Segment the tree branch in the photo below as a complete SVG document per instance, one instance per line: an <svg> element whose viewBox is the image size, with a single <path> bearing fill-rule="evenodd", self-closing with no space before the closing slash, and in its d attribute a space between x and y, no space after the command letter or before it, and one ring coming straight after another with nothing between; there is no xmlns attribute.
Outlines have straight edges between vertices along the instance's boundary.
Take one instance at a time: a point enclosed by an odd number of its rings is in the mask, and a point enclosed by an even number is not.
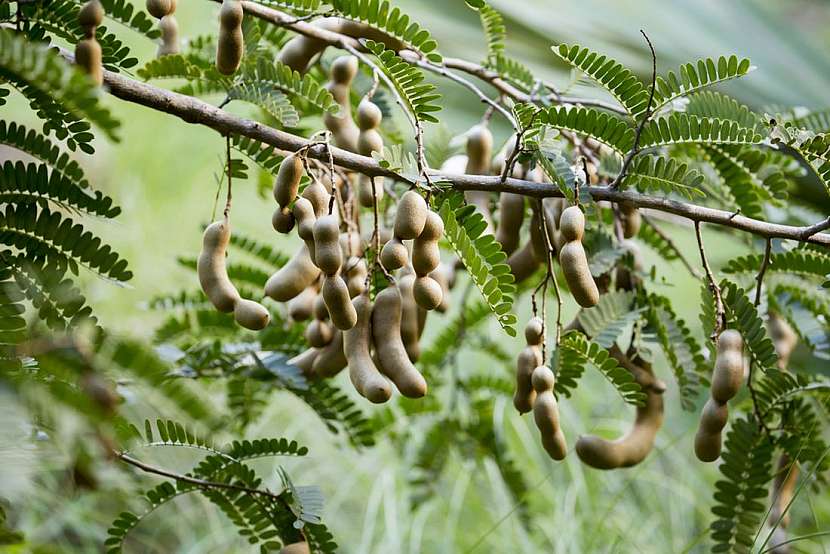
<svg viewBox="0 0 830 554"><path fill-rule="evenodd" d="M700 223L696 221L694 227L702 264L704 268L710 289L715 299L716 305L716 320L711 338L714 342L726 323L726 318L724 305L720 289L715 280L706 256L700 228Z"/></svg>

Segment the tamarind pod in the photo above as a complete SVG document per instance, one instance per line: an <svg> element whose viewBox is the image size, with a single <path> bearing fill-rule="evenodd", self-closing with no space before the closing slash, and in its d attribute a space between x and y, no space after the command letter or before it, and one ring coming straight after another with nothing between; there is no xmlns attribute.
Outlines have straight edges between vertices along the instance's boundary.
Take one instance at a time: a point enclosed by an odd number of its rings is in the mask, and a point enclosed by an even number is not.
<svg viewBox="0 0 830 554"><path fill-rule="evenodd" d="M726 402L737 394L743 382L744 376L743 349L743 341L740 333L732 328L722 332L718 337L717 352L714 371L713 371L710 394L713 399L722 404Z"/></svg>
<svg viewBox="0 0 830 554"><path fill-rule="evenodd" d="M590 271L585 251L581 243L577 241L571 241L564 244L560 250L559 259L565 278L572 295L579 305L586 308L594 306L599 302L599 291Z"/></svg>
<svg viewBox="0 0 830 554"><path fill-rule="evenodd" d="M652 449L655 437L662 424L663 416L663 401L661 392L653 387L647 387L646 392L646 401L645 406L638 407L636 419L632 429L624 436L614 441L610 441L594 436L581 436L576 443L576 452L582 462L597 469L613 469L623 467L629 467L640 463Z"/></svg>
<svg viewBox="0 0 830 554"><path fill-rule="evenodd" d="M356 122L359 128L364 131L375 130L380 126L382 119L382 113L379 107L369 99L364 98L358 105ZM380 139L380 147L369 150L366 155L372 152L370 150L379 151L383 148L382 139ZM378 133L378 138L380 138Z"/></svg>
<svg viewBox="0 0 830 554"><path fill-rule="evenodd" d="M315 319L309 323L304 332L304 337L311 347L320 348L324 347L332 341L334 333L331 325L323 321Z"/></svg>
<svg viewBox="0 0 830 554"><path fill-rule="evenodd" d="M157 19L160 19L172 13L175 9L175 4L170 0L147 0L145 5L148 12ZM95 25L101 24L100 22Z"/></svg>
<svg viewBox="0 0 830 554"><path fill-rule="evenodd" d="M448 158L441 166L440 171L443 173L453 175L458 175L465 174L468 161L468 157L463 154L457 154Z"/></svg>
<svg viewBox="0 0 830 554"><path fill-rule="evenodd" d="M293 321L306 321L311 317L314 307L314 303L318 295L317 286L312 285L304 289L300 294L289 300L287 306L289 315Z"/></svg>
<svg viewBox="0 0 830 554"><path fill-rule="evenodd" d="M712 462L719 458L721 451L722 441L721 432L728 420L728 406L725 404L720 404L710 397L704 406L700 420L700 425L694 439L694 448L696 456L700 461L707 462Z"/></svg>
<svg viewBox="0 0 830 554"><path fill-rule="evenodd" d="M302 371L302 374L307 378L314 378L313 365L320 352L317 348L310 348L287 361L288 364L298 368Z"/></svg>
<svg viewBox="0 0 830 554"><path fill-rule="evenodd" d="M352 328L355 324L357 320L357 314L349 293L347 284L339 274L327 275L323 281L322 294L332 322L336 328L344 331Z"/></svg>
<svg viewBox="0 0 830 554"><path fill-rule="evenodd" d="M99 0L90 0L83 5L78 14L78 23L86 32L86 38L93 38L95 27L99 26L102 22L104 17L104 9Z"/></svg>
<svg viewBox="0 0 830 554"><path fill-rule="evenodd" d="M413 288L413 295L418 306L426 310L431 310L435 309L441 304L443 297L443 292L439 283L429 276L418 276L415 280Z"/></svg>
<svg viewBox="0 0 830 554"><path fill-rule="evenodd" d="M559 229L562 233L563 237L566 242L577 241L581 241L584 235L585 221L584 215L578 206L571 206L562 211L559 221Z"/></svg>
<svg viewBox="0 0 830 554"><path fill-rule="evenodd" d="M231 75L237 70L241 62L244 51L244 39L241 26L244 15L241 0L223 0L219 14L220 28L218 38L215 64L218 71L225 75Z"/></svg>
<svg viewBox="0 0 830 554"><path fill-rule="evenodd" d="M390 378L402 395L411 398L421 398L427 393L427 384L424 378L409 359L401 337L402 297L397 287L393 285L383 290L376 296L375 303L372 313L372 331L379 369L385 375Z"/></svg>
<svg viewBox="0 0 830 554"><path fill-rule="evenodd" d="M532 317L525 326L524 333L527 345L532 346L541 346L544 338L544 325L542 320L538 317ZM537 366L542 364L540 362Z"/></svg>
<svg viewBox="0 0 830 554"><path fill-rule="evenodd" d="M422 335L425 328L425 323L429 312L423 308L418 305L417 310L418 335L419 340Z"/></svg>
<svg viewBox="0 0 830 554"><path fill-rule="evenodd" d="M335 328L331 341L328 345L320 349L318 355L313 364L313 371L315 376L322 378L327 378L335 376L348 365L344 350L343 333L339 330Z"/></svg>
<svg viewBox="0 0 830 554"><path fill-rule="evenodd" d="M266 327L270 320L270 314L266 308L260 304L251 300L240 298L236 303L233 310L235 319L237 323L246 328L252 330L260 330Z"/></svg>
<svg viewBox="0 0 830 554"><path fill-rule="evenodd" d="M622 228L624 238L628 239L637 235L641 226L641 216L637 207L629 202L622 202L619 204Z"/></svg>
<svg viewBox="0 0 830 554"><path fill-rule="evenodd" d="M315 217L320 217L328 212L329 205L331 194L322 183L315 181L305 187L301 196L306 199L309 200L313 207Z"/></svg>
<svg viewBox="0 0 830 554"><path fill-rule="evenodd" d="M310 549L308 543L304 541L285 545L279 552L279 554L310 554Z"/></svg>
<svg viewBox="0 0 830 554"><path fill-rule="evenodd" d="M772 490L773 500L768 520L773 525L778 523L780 528L784 528L788 527L790 520L789 512L784 513L784 511L791 503L794 493L796 484L798 480L800 469L796 462L792 461L789 455L784 452L779 459ZM782 551L776 549L772 551L775 554L781 554Z"/></svg>
<svg viewBox="0 0 830 554"><path fill-rule="evenodd" d="M346 259L355 257L362 253L366 246L358 233L353 231L346 231L348 232L341 233L339 239L339 244L344 257Z"/></svg>
<svg viewBox="0 0 830 554"><path fill-rule="evenodd" d="M305 241L307 245L314 245L314 240L313 231L316 218L313 205L308 199L301 197L294 202L292 210L292 214L297 226L297 230L299 237Z"/></svg>
<svg viewBox="0 0 830 554"><path fill-rule="evenodd" d="M440 251L438 246L438 242L443 234L444 230L444 223L440 216L435 212L428 210L426 216L425 224L422 231L413 243L412 262L413 268L417 276L426 276L437 267L440 262Z"/></svg>
<svg viewBox="0 0 830 554"><path fill-rule="evenodd" d="M358 140L358 152L359 154L371 157L372 152L376 152L382 155L384 148L383 139L378 131L374 129L361 130Z"/></svg>
<svg viewBox="0 0 830 554"><path fill-rule="evenodd" d="M353 298L361 294L366 288L366 278L368 274L368 269L364 258L351 257L346 264L346 281L350 296Z"/></svg>
<svg viewBox="0 0 830 554"><path fill-rule="evenodd" d="M384 403L391 397L391 387L388 380L381 374L372 360L369 349L372 336L371 324L372 316L372 303L367 295L361 295L354 300L354 307L357 316L355 325L343 333L344 350L348 365L350 378L357 392L374 403Z"/></svg>
<svg viewBox="0 0 830 554"><path fill-rule="evenodd" d="M533 405L534 421L540 432L543 447L551 458L558 461L564 459L567 453L567 444L564 435L561 431L558 406L553 391L555 381L553 372L547 366L541 365L533 370L532 377L532 386L536 395Z"/></svg>
<svg viewBox="0 0 830 554"><path fill-rule="evenodd" d="M520 283L535 273L540 264L536 259L533 253L533 246L529 240L522 248L514 252L508 257L507 262L516 283Z"/></svg>
<svg viewBox="0 0 830 554"><path fill-rule="evenodd" d="M75 51L75 59L76 63L84 72L88 74L94 83L100 87L103 83L102 48L95 38L88 38L82 40L77 43Z"/></svg>
<svg viewBox="0 0 830 554"><path fill-rule="evenodd" d="M466 151L467 158L466 171L467 174L483 175L488 173L493 146L493 137L492 133L486 125L479 124L474 126L467 132Z"/></svg>
<svg viewBox="0 0 830 554"><path fill-rule="evenodd" d="M298 35L287 41L278 54L276 60L301 73L305 72L312 58L318 53L324 49L326 45L323 41L302 35Z"/></svg>
<svg viewBox="0 0 830 554"><path fill-rule="evenodd" d="M316 319L323 321L327 320L329 318L329 314L324 299L320 293L315 297L313 312L315 320Z"/></svg>
<svg viewBox="0 0 830 554"><path fill-rule="evenodd" d="M450 307L450 289L451 283L454 278L455 269L453 264L445 263L440 263L436 269L429 273L429 277L433 278L441 286L442 292L442 300L436 310L444 314Z"/></svg>
<svg viewBox="0 0 830 554"><path fill-rule="evenodd" d="M419 312L422 310L417 304L415 300L413 291L415 279L415 274L408 274L398 278L398 286L402 301L401 330L401 338L409 358L413 363L417 361L420 355L420 345L419 343L421 332Z"/></svg>
<svg viewBox="0 0 830 554"><path fill-rule="evenodd" d="M265 294L276 301L285 302L293 298L299 294L319 277L320 271L311 259L308 247L304 244L297 251L288 262L268 279L265 286Z"/></svg>
<svg viewBox="0 0 830 554"><path fill-rule="evenodd" d="M426 224L429 209L424 199L419 193L414 190L409 190L402 196L397 205L397 209L394 224L394 235L401 240L405 240L414 239L421 235Z"/></svg>
<svg viewBox="0 0 830 554"><path fill-rule="evenodd" d="M313 230L315 249L314 260L317 266L327 275L335 275L340 269L343 262L343 254L341 249L339 240L340 236L339 223L336 217L332 215L326 215L317 219L314 225Z"/></svg>
<svg viewBox="0 0 830 554"><path fill-rule="evenodd" d="M362 207L371 207L382 199L385 193L383 185L384 177L370 177L365 175L361 175L358 184L358 199Z"/></svg>
<svg viewBox="0 0 830 554"><path fill-rule="evenodd" d="M297 155L292 153L285 157L280 164L273 188L273 195L275 200L280 207L287 207L297 196L299 186L304 170L301 158Z"/></svg>
<svg viewBox="0 0 830 554"><path fill-rule="evenodd" d="M167 55L179 54L179 28L175 16L171 15L166 15L159 21L159 28L161 32L161 43L157 51L157 57L161 57Z"/></svg>
<svg viewBox="0 0 830 554"><path fill-rule="evenodd" d="M325 113L323 118L326 128L332 132L336 146L353 152L358 153L358 140L360 131L352 118L349 94L351 83L358 70L357 57L347 55L335 59L331 66L330 75L331 80L326 84L326 89L330 91L340 107L340 114L334 114L330 112Z"/></svg>
<svg viewBox="0 0 830 554"><path fill-rule="evenodd" d="M497 228L496 239L499 243L506 254L509 255L515 251L519 243L521 227L525 216L525 204L523 196L515 193L502 192L499 197L499 220Z"/></svg>
<svg viewBox="0 0 830 554"><path fill-rule="evenodd" d="M272 226L278 233L287 234L292 230L296 222L296 219L293 213L287 208L283 208L277 207L273 213L271 223L272 221Z"/></svg>
<svg viewBox="0 0 830 554"><path fill-rule="evenodd" d="M380 260L384 268L390 271L399 269L407 264L409 257L409 252L405 245L396 237L394 237L386 243L381 250Z"/></svg>
<svg viewBox="0 0 830 554"><path fill-rule="evenodd" d="M534 369L542 364L542 357L541 350L538 346L530 345L524 348L519 354L517 358L516 371L516 388L513 398L513 403L516 410L521 414L529 412L533 409L534 403L537 397L537 392L533 389L531 380Z"/></svg>
<svg viewBox="0 0 830 554"><path fill-rule="evenodd" d="M214 222L204 230L202 250L197 261L197 272L202 290L216 309L221 312L226 313L234 311L234 307L240 299L239 293L228 277L225 262L227 246L230 240L230 225L228 220Z"/></svg>
<svg viewBox="0 0 830 554"><path fill-rule="evenodd" d="M784 370L787 368L790 357L797 344L798 336L787 321L775 312L770 312L768 323L769 332L778 356L778 365L779 369Z"/></svg>

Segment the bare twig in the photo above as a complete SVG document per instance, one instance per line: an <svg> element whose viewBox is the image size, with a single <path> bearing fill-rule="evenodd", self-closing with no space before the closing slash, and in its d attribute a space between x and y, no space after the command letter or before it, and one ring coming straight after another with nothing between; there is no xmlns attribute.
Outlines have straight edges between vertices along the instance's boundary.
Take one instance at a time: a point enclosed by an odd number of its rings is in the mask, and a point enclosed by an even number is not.
<svg viewBox="0 0 830 554"><path fill-rule="evenodd" d="M764 257L758 274L755 279L757 283L754 304L756 307L760 304L763 279L767 269L771 261L771 238L766 240Z"/></svg>
<svg viewBox="0 0 830 554"><path fill-rule="evenodd" d="M667 234L659 227L655 223L649 216L641 213L641 218L659 237L665 241L670 248L674 251L678 258L688 270L692 276L699 279L701 276L699 272L688 260L683 253L683 252L676 244L671 237Z"/></svg>
<svg viewBox="0 0 830 554"><path fill-rule="evenodd" d="M231 146L231 139L229 133L226 137L226 153L227 175L227 191L226 202L223 213L225 219L228 219L231 207L232 199L232 169Z"/></svg>
<svg viewBox="0 0 830 554"><path fill-rule="evenodd" d="M724 305L720 289L715 280L707 259L700 230L700 223L695 221L695 232L702 263L704 268L710 289L715 297L716 307L716 319L713 332L710 338L714 341L726 324L726 317Z"/></svg>

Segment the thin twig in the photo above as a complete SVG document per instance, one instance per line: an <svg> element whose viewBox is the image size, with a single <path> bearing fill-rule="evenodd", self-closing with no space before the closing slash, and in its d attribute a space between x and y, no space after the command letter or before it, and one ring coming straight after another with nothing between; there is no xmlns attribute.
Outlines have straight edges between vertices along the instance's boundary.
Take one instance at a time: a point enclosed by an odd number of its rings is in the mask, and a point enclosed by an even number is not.
<svg viewBox="0 0 830 554"><path fill-rule="evenodd" d="M724 305L720 289L715 280L706 256L700 229L700 223L695 221L695 233L702 262L708 282L710 290L714 294L716 305L716 319L713 332L710 338L714 341L726 324L726 317Z"/></svg>
<svg viewBox="0 0 830 554"><path fill-rule="evenodd" d="M757 283L754 304L756 307L760 304L763 279L771 260L771 238L766 240L764 257L758 274L755 279Z"/></svg>
<svg viewBox="0 0 830 554"><path fill-rule="evenodd" d="M556 277L552 261L556 255L551 239L547 222L547 215L544 207L543 200L539 200L539 207L541 211L541 220L547 253L547 271L552 282L557 303L557 316L556 321L555 344L558 347L561 341L562 324L561 319L563 307L563 302L561 292Z"/></svg>
<svg viewBox="0 0 830 554"><path fill-rule="evenodd" d="M669 247L673 250L680 260L690 273L693 276L698 279L702 278L699 271L690 263L683 253L683 252L676 244L671 237L667 234L659 227L655 223L649 216L641 213L641 218L660 238L666 242Z"/></svg>
<svg viewBox="0 0 830 554"><path fill-rule="evenodd" d="M232 173L231 144L230 133L226 137L226 152L227 174L228 185L227 190L226 202L223 214L225 219L228 219L231 207L232 199Z"/></svg>
<svg viewBox="0 0 830 554"><path fill-rule="evenodd" d="M639 152L639 144L643 130L646 124L650 119L652 115L651 107L653 102L656 86L656 53L652 44L646 33L641 29L640 31L648 44L652 58L652 74L649 98L646 110L635 132L633 146L626 156L619 174L609 186L613 190L617 189L625 175L633 159Z"/></svg>

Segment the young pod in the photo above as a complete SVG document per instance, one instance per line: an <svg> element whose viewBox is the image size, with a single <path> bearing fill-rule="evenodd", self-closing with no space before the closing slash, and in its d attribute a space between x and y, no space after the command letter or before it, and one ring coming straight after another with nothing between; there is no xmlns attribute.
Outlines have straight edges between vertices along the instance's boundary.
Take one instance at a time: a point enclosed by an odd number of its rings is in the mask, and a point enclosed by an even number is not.
<svg viewBox="0 0 830 554"><path fill-rule="evenodd" d="M496 235L496 239L500 244L504 252L509 255L515 251L519 245L520 233L525 214L525 201L523 196L515 193L501 192L499 199L499 220Z"/></svg>
<svg viewBox="0 0 830 554"><path fill-rule="evenodd" d="M304 170L301 158L296 154L291 153L284 158L279 167L273 190L274 199L280 207L284 208L294 201L297 196L299 186Z"/></svg>
<svg viewBox="0 0 830 554"><path fill-rule="evenodd" d="M287 208L283 208L277 207L273 213L272 218L272 226L274 230L282 234L287 234L293 229L296 222L295 215Z"/></svg>
<svg viewBox="0 0 830 554"><path fill-rule="evenodd" d="M352 119L349 95L351 83L358 71L357 57L348 55L337 58L332 64L330 72L330 80L326 85L326 89L330 91L340 106L340 115L327 112L324 116L324 123L327 129L333 133L335 146L357 153L358 138L360 131Z"/></svg>
<svg viewBox="0 0 830 554"><path fill-rule="evenodd" d="M348 286L340 275L337 274L333 275L326 275L323 283L322 292L323 297L332 322L336 328L344 331L352 328L355 324L358 317L348 291Z"/></svg>
<svg viewBox="0 0 830 554"><path fill-rule="evenodd" d="M407 274L398 279L398 286L402 301L401 330L401 338L409 358L413 363L417 361L420 356L420 344L421 326L419 322L419 307L414 298L414 290L415 275L411 274Z"/></svg>
<svg viewBox="0 0 830 554"><path fill-rule="evenodd" d="M559 414L557 402L553 392L555 377L551 369L544 365L540 365L532 371L532 386L536 394L533 406L534 420L540 432L543 447L551 458L558 461L564 459L567 453L567 445L565 437L561 430Z"/></svg>
<svg viewBox="0 0 830 554"><path fill-rule="evenodd" d="M392 380L402 395L411 398L419 398L425 395L427 391L427 384L423 377L414 366L409 358L401 336L402 298L400 292L396 286L392 285L383 290L376 296L375 303L372 313L372 330L376 354L380 371Z"/></svg>
<svg viewBox="0 0 830 554"><path fill-rule="evenodd" d="M372 359L370 352L370 342L372 338L371 322L372 318L372 303L367 295L361 295L354 300L354 307L357 315L355 325L345 332L343 342L345 355L348 362L350 379L358 393L374 403L384 403L391 397L391 387L388 380L379 372Z"/></svg>
<svg viewBox="0 0 830 554"><path fill-rule="evenodd" d="M560 229L565 242L560 251L559 258L566 281L573 296L579 305L586 308L594 306L599 302L599 292L596 284L590 272L586 254L581 242L584 232L585 219L583 214L578 206L571 206L564 210L560 219Z"/></svg>
<svg viewBox="0 0 830 554"><path fill-rule="evenodd" d="M525 335L527 346L518 354L516 366L516 389L514 393L513 402L515 408L521 414L531 411L536 397L536 392L532 384L532 376L535 369L542 365L542 354L541 347L543 339L543 324L541 319L533 316L525 327Z"/></svg>
<svg viewBox="0 0 830 554"><path fill-rule="evenodd" d="M103 6L99 0L90 0L84 4L78 14L78 22L82 29L86 30L86 37L90 38L94 36L95 28L101 24L105 15Z"/></svg>
<svg viewBox="0 0 830 554"><path fill-rule="evenodd" d="M172 14L175 10L175 4L174 0L146 0L146 9L151 15L157 19L160 19L167 15Z"/></svg>
<svg viewBox="0 0 830 554"><path fill-rule="evenodd" d="M218 71L226 76L235 73L241 63L244 51L244 40L242 30L242 23L244 15L243 8L240 0L223 0L219 15L220 30L218 38L215 64Z"/></svg>
<svg viewBox="0 0 830 554"><path fill-rule="evenodd" d="M305 330L304 335L305 339L311 347L320 348L327 346L332 341L334 334L334 330L330 324L324 321L315 319L309 323Z"/></svg>
<svg viewBox="0 0 830 554"><path fill-rule="evenodd" d="M99 86L103 84L102 48L95 38L88 38L82 40L77 43L75 51L75 60L77 65Z"/></svg>
<svg viewBox="0 0 830 554"><path fill-rule="evenodd" d="M159 28L161 32L161 43L157 51L157 57L161 57L167 55L179 54L179 27L175 17L173 14L162 17L159 23Z"/></svg>
<svg viewBox="0 0 830 554"><path fill-rule="evenodd" d="M260 304L254 301L240 298L236 303L234 309L234 317L237 323L246 328L252 330L260 330L266 327L270 320L270 314L266 308Z"/></svg>
<svg viewBox="0 0 830 554"><path fill-rule="evenodd" d="M276 301L285 302L295 297L314 282L320 276L320 269L313 263L307 245L302 245L287 263L269 278L265 286L265 294Z"/></svg>
<svg viewBox="0 0 830 554"><path fill-rule="evenodd" d="M397 209L394 224L394 236L401 240L407 240L414 239L420 236L424 230L427 220L429 209L423 197L416 190L408 190L401 198L397 205Z"/></svg>
<svg viewBox="0 0 830 554"><path fill-rule="evenodd" d="M636 206L628 202L621 202L619 205L622 229L624 238L629 239L637 235L640 229L642 221L640 213Z"/></svg>
<svg viewBox="0 0 830 554"><path fill-rule="evenodd" d="M465 173L475 175L485 175L489 172L493 146L493 136L487 125L474 125L468 132L466 145L467 161ZM467 202L476 206L479 212L483 215L488 226L485 233L493 234L492 217L490 207L490 194L485 191L465 191L465 197Z"/></svg>
<svg viewBox="0 0 830 554"><path fill-rule="evenodd" d="M316 264L325 274L330 276L338 273L343 263L343 255L339 241L340 236L338 219L333 215L327 215L320 218L315 222L313 230L315 249L314 260Z"/></svg>
<svg viewBox="0 0 830 554"><path fill-rule="evenodd" d="M287 307L290 318L294 321L305 321L311 318L314 307L314 303L318 295L318 289L313 285L306 288L298 295L288 301Z"/></svg>
<svg viewBox="0 0 830 554"><path fill-rule="evenodd" d="M743 341L741 335L738 331L730 329L722 332L718 337L717 352L711 385L711 395L714 400L722 404L734 397L740 389L744 379L743 346Z"/></svg>
<svg viewBox="0 0 830 554"><path fill-rule="evenodd" d="M288 364L300 369L302 373L308 380L315 376L313 370L313 365L318 356L320 351L315 348L310 348L287 361Z"/></svg>
<svg viewBox="0 0 830 554"><path fill-rule="evenodd" d="M394 237L385 243L381 251L380 260L382 264L387 270L392 271L399 269L407 265L409 258L409 251L400 239Z"/></svg>
<svg viewBox="0 0 830 554"><path fill-rule="evenodd" d="M422 308L426 310L432 310L440 306L443 299L443 291L440 284L434 279L428 275L416 277L413 287L413 293L416 303Z"/></svg>
<svg viewBox="0 0 830 554"><path fill-rule="evenodd" d="M343 333L339 329L334 329L332 338L328 345L319 349L319 354L315 360L312 367L314 375L320 378L327 378L335 376L346 367L348 363L344 351Z"/></svg>
<svg viewBox="0 0 830 554"><path fill-rule="evenodd" d="M698 459L705 462L714 461L720 457L722 443L721 432L728 420L728 406L725 404L720 404L709 397L706 403L701 414L700 425L694 440L694 447L695 453Z"/></svg>

